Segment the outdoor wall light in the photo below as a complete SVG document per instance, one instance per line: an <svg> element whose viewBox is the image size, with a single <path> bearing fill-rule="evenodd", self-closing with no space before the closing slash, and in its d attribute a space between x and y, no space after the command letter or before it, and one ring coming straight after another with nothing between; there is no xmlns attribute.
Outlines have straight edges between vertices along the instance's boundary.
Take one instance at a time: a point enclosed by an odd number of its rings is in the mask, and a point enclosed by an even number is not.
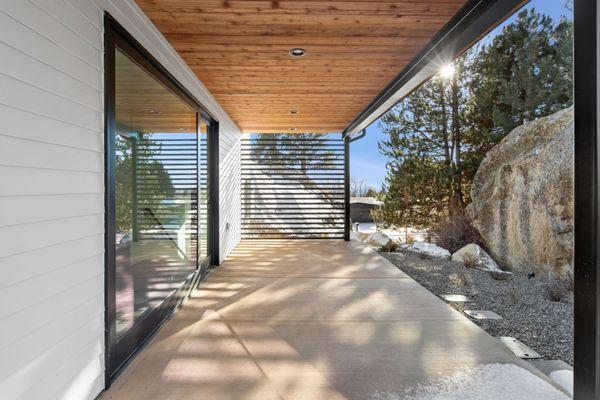
<svg viewBox="0 0 600 400"><path fill-rule="evenodd" d="M289 51L289 55L296 58L305 56L307 53L307 51L305 49L301 48L294 48Z"/></svg>
<svg viewBox="0 0 600 400"><path fill-rule="evenodd" d="M296 128L290 128L290 131L295 131L298 129Z"/></svg>
<svg viewBox="0 0 600 400"><path fill-rule="evenodd" d="M299 111L295 109L291 109L289 113L292 115L298 115L299 113Z"/></svg>
<svg viewBox="0 0 600 400"><path fill-rule="evenodd" d="M150 110L150 113L153 114L161 114L161 111L157 110Z"/></svg>

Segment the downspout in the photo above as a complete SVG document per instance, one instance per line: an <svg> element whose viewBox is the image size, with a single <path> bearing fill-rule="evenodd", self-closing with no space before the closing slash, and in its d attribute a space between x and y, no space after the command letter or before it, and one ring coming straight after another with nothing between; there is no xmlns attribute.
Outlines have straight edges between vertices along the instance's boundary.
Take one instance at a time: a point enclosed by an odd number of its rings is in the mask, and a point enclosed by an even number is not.
<svg viewBox="0 0 600 400"><path fill-rule="evenodd" d="M344 206L344 240L349 242L350 238L350 229L351 225L350 216L350 143L358 140L362 138L366 135L366 129L363 129L359 135L351 139L349 134L343 134L342 137L344 141L344 199L345 197Z"/></svg>

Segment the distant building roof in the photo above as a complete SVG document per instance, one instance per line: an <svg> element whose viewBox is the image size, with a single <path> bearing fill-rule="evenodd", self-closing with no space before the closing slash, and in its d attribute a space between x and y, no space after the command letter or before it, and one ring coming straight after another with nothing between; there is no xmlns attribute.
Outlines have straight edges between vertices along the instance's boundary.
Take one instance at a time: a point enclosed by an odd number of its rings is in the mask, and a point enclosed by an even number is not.
<svg viewBox="0 0 600 400"><path fill-rule="evenodd" d="M376 206L383 204L383 202L376 199L377 198L371 197L351 197L350 200L350 204L362 203L365 204L374 205L378 205Z"/></svg>

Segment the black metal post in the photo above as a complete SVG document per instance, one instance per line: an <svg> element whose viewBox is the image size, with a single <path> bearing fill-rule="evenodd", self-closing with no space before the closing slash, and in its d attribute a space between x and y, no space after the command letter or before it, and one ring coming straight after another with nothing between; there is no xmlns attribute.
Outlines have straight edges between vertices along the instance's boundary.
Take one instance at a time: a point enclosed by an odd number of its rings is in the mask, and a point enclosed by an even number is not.
<svg viewBox="0 0 600 400"><path fill-rule="evenodd" d="M115 245L116 235L115 212L115 159L111 156L115 151L115 102L116 98L115 89L115 52L114 37L111 32L109 18L104 19L104 41L105 45L104 60L104 105L105 109L104 118L105 131L104 136L104 200L105 204L104 225L104 259L105 267L104 274L105 308L104 322L105 350L104 354L105 370L105 387L109 386L111 381L113 358L113 350L116 339L116 307L113 300L116 295L116 273L115 262L116 252Z"/></svg>
<svg viewBox="0 0 600 400"><path fill-rule="evenodd" d="M208 246L210 253L210 264L217 267L220 263L219 251L219 158L219 123L214 120L209 124L207 141L208 149L207 160L208 170L209 210L208 233L209 241Z"/></svg>
<svg viewBox="0 0 600 400"><path fill-rule="evenodd" d="M597 114L599 105L598 56L598 0L575 0L574 9L574 75L575 123L575 247L574 262L575 278L574 301L574 400L596 399L600 396L599 335L599 302L598 291L600 274L596 271L599 265L598 210L599 168L598 161L599 131Z"/></svg>
<svg viewBox="0 0 600 400"><path fill-rule="evenodd" d="M345 136L344 139L344 201L344 240L349 242L350 238L350 160L350 141L348 136Z"/></svg>

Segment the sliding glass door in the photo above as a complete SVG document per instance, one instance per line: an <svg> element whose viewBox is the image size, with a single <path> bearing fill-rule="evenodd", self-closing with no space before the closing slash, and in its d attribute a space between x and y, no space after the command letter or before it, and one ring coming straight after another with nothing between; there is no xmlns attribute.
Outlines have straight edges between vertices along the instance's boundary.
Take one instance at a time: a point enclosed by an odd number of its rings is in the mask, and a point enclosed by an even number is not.
<svg viewBox="0 0 600 400"><path fill-rule="evenodd" d="M175 84L135 48L113 32L109 57L107 88L107 141L107 344L109 354L107 366L111 374L118 370L136 350L189 293L199 275L207 269L210 259L209 226L210 205L209 174L209 136L211 132L211 120L185 95L174 90Z"/></svg>

